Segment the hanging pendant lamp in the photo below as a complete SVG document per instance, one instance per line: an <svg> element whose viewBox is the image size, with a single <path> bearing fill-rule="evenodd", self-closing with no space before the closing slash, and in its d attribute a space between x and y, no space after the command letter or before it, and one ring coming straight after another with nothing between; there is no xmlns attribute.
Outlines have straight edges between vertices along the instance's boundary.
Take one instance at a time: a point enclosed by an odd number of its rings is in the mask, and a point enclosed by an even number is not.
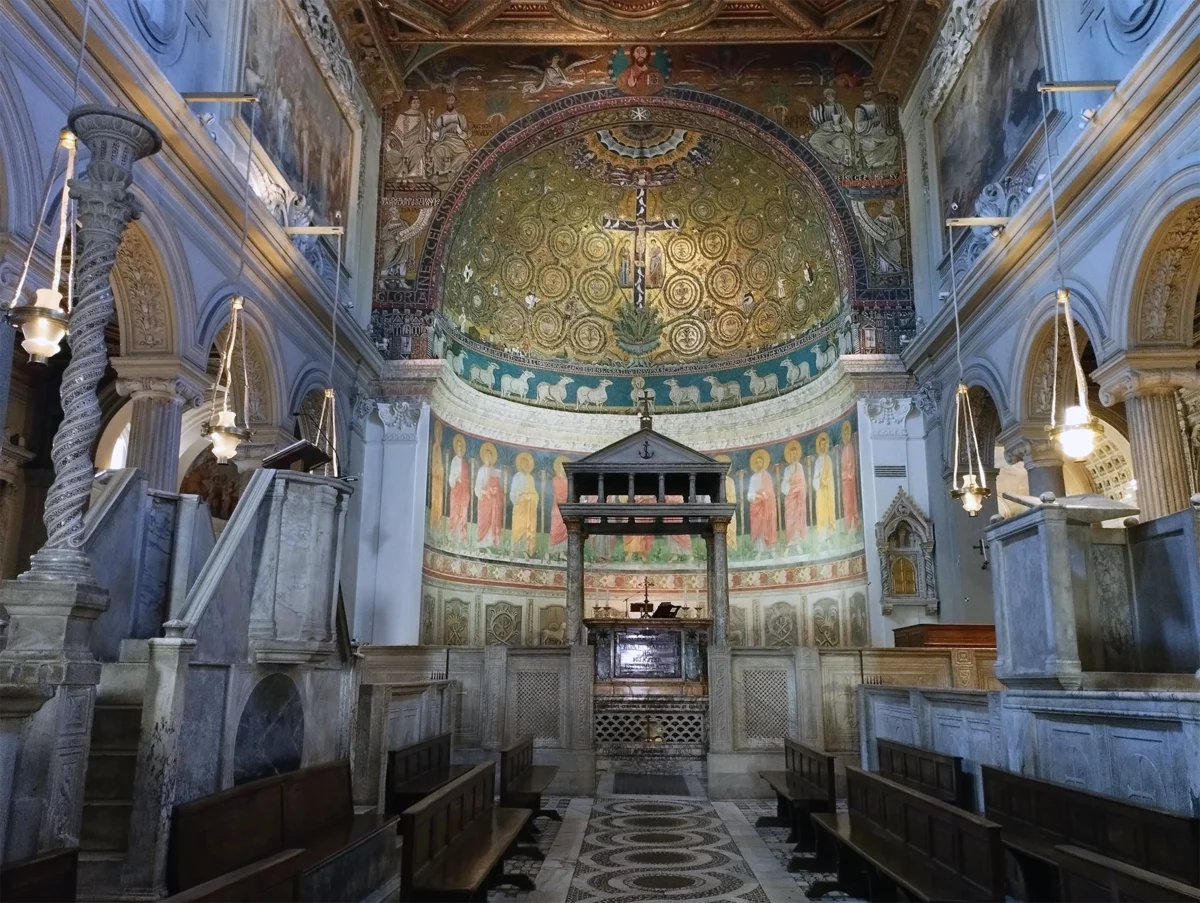
<svg viewBox="0 0 1200 903"><path fill-rule="evenodd" d="M966 513L971 517L977 516L982 507L983 501L992 493L988 487L979 449L973 414L961 356L961 342L957 285L954 263L953 227L948 224L953 307L955 330L955 347L960 379L955 396L954 449L953 455L951 496L960 500ZM960 463L965 465L960 480Z"/></svg>
<svg viewBox="0 0 1200 903"><path fill-rule="evenodd" d="M317 445L329 456L329 462L324 467L324 475L336 477L340 475L340 467L336 415L336 394L333 384L333 374L336 356L338 314L340 306L340 283L344 229L340 225L321 229L336 236L337 246L332 318L330 359L326 387L324 388L322 405L317 428Z"/></svg>
<svg viewBox="0 0 1200 903"><path fill-rule="evenodd" d="M1057 270L1060 284L1055 294L1052 396L1048 432L1059 445L1064 457L1076 460L1086 458L1093 451L1097 437L1103 430L1100 421L1091 415L1087 394L1086 377L1083 370L1070 304L1070 292L1063 277L1061 243L1057 218L1053 160L1050 147L1047 91L1039 84L1042 105L1043 137L1046 144L1048 186ZM1077 404L1065 406L1060 423L1058 417L1058 388L1060 368L1059 353L1059 321L1060 317L1065 323L1071 357L1071 370L1075 385Z"/></svg>

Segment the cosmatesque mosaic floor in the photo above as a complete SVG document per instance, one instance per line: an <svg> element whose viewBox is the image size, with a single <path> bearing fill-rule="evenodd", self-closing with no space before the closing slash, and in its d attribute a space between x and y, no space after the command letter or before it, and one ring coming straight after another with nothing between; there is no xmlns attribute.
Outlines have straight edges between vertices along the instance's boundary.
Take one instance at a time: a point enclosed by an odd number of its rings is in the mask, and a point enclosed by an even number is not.
<svg viewBox="0 0 1200 903"><path fill-rule="evenodd" d="M774 815L774 801L713 802L696 792L689 796L601 795L597 798L547 799L545 804L560 811L562 823L539 819L542 834L538 844L546 860L516 857L507 860L507 871L524 873L536 879L536 890L522 893L506 887L489 894L491 903L592 903L596 901L622 901L626 903L734 901L765 903L806 900L805 891L816 881L834 877L819 873L786 871L793 845L786 842L787 829L754 827L759 815Z"/></svg>

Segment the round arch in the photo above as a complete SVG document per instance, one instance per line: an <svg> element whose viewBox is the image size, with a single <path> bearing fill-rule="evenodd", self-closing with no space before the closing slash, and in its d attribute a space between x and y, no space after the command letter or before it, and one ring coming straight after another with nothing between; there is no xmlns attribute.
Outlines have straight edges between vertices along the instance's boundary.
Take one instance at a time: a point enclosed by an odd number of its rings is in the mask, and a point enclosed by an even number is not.
<svg viewBox="0 0 1200 903"><path fill-rule="evenodd" d="M274 333L263 317L263 309L252 296L247 296L240 320L246 330L247 363L250 371L252 409L251 425L282 425L290 412L287 408L287 399L283 394L283 389L288 383L283 367L283 354L274 339ZM225 283L211 294L203 307L196 329L201 347L207 355L230 318L229 301L234 293L232 283ZM254 404L256 394L258 403Z"/></svg>
<svg viewBox="0 0 1200 903"><path fill-rule="evenodd" d="M1191 346L1197 292L1200 288L1200 155L1191 155L1179 171L1151 194L1139 213L1129 221L1121 240L1122 252L1116 263L1110 291L1110 305L1117 349L1124 350L1149 346Z"/></svg>
<svg viewBox="0 0 1200 903"><path fill-rule="evenodd" d="M0 232L14 233L21 229L31 230L37 215L38 201L37 193L46 178L38 160L33 125L17 91L7 90L0 93ZM18 84L10 67L4 59L0 57L0 83L11 86Z"/></svg>
<svg viewBox="0 0 1200 903"><path fill-rule="evenodd" d="M715 95L675 86L651 97L631 97L612 87L581 92L540 107L517 119L499 131L474 154L447 191L432 218L418 269L417 284L421 306L432 310L440 305L441 281L453 231L453 220L472 188L504 159L515 148L533 147L541 135L587 113L615 108L650 107L707 114L725 121L745 132L752 140L786 158L790 168L813 184L824 202L829 221L835 226L833 239L844 259L843 281L850 306L865 302L884 308L897 301L895 288L877 288L869 286L866 255L860 241L851 209L838 189L835 179L805 143L768 118L744 106Z"/></svg>

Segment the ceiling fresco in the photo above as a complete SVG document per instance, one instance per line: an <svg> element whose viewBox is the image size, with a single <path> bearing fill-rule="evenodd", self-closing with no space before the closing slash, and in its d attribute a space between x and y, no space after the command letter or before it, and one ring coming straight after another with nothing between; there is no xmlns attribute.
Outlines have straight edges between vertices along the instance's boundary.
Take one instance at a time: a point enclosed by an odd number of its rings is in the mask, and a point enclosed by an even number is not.
<svg viewBox="0 0 1200 903"><path fill-rule="evenodd" d="M454 268L443 278L442 315L468 337L535 357L602 363L675 363L728 356L786 343L834 318L841 308L839 275L830 223L817 189L751 147L698 128L684 116L636 107L596 118L595 127L516 160L477 185L457 215L448 257Z"/></svg>

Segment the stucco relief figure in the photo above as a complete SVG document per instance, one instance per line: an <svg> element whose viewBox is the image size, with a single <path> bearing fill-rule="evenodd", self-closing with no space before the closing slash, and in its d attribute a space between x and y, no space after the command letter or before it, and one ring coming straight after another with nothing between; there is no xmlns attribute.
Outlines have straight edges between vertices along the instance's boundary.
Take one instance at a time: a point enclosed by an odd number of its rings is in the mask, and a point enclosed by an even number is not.
<svg viewBox="0 0 1200 903"><path fill-rule="evenodd" d="M532 473L534 465L533 457L527 452L520 452L515 459L516 472L513 476L509 490L509 498L513 506L511 525L511 544L514 552L524 546L523 550L526 556L532 556L536 550L537 528L537 513L539 497Z"/></svg>
<svg viewBox="0 0 1200 903"><path fill-rule="evenodd" d="M473 490L477 500L477 530L476 543L479 547L499 545L503 529L505 501L501 478L501 471L496 467L497 451L492 442L484 442L480 449L481 465L477 473Z"/></svg>
<svg viewBox="0 0 1200 903"><path fill-rule="evenodd" d="M565 473L564 464L568 459L564 456L558 456L553 463L554 475L551 482L553 497L553 505L551 511L548 544L552 551L566 542L567 536L567 530L559 509L559 505L567 500L568 485Z"/></svg>
<svg viewBox="0 0 1200 903"><path fill-rule="evenodd" d="M862 201L851 199L851 205L857 220L867 236L870 244L874 251L876 271L881 274L898 273L903 271L902 240L906 233L903 222L896 212L895 200L889 199L884 201L879 215L872 216Z"/></svg>
<svg viewBox="0 0 1200 903"><path fill-rule="evenodd" d="M857 462L851 423L847 421L842 424L841 435L840 470L843 512L843 524L847 533L856 532L859 526L859 516L857 496Z"/></svg>
<svg viewBox="0 0 1200 903"><path fill-rule="evenodd" d="M801 447L799 442L793 439L784 447L784 457L787 464L782 476L781 491L784 497L785 544L790 547L804 540L807 535L807 482L801 457Z"/></svg>
<svg viewBox="0 0 1200 903"><path fill-rule="evenodd" d="M464 436L456 434L452 441L453 457L451 461L448 480L450 488L450 499L448 532L450 536L461 542L466 543L470 501L470 480L469 465L466 455L466 442Z"/></svg>
<svg viewBox="0 0 1200 903"><path fill-rule="evenodd" d="M636 45L630 49L628 65L617 74L616 81L617 87L627 94L641 96L653 94L662 89L665 83L664 73L656 66L650 48L645 45Z"/></svg>
<svg viewBox="0 0 1200 903"><path fill-rule="evenodd" d="M873 92L867 90L861 103L856 107L854 117L854 135L858 159L863 166L870 169L894 168L898 163L899 135L893 130L889 131L884 120L883 108L874 99Z"/></svg>
<svg viewBox="0 0 1200 903"><path fill-rule="evenodd" d="M440 421L434 421L432 444L433 450L430 467L430 494L429 521L431 529L435 531L441 531L444 513L445 497L445 470L442 445L443 435L443 428Z"/></svg>
<svg viewBox="0 0 1200 903"><path fill-rule="evenodd" d="M465 115L456 110L456 96L452 93L446 97L445 111L433 121L431 131L431 145L429 151L429 161L433 176L443 183L448 183L462 167L473 152L474 147L470 139L470 126Z"/></svg>
<svg viewBox="0 0 1200 903"><path fill-rule="evenodd" d="M398 115L385 144L386 175L398 179L413 179L426 177L427 153L431 132L427 114L421 111L419 97L413 93L408 99L408 107Z"/></svg>
<svg viewBox="0 0 1200 903"><path fill-rule="evenodd" d="M836 497L834 463L829 453L831 444L828 433L822 432L816 439L816 454L812 469L812 485L815 501L815 519L818 534L822 539L833 534L835 527Z"/></svg>
<svg viewBox="0 0 1200 903"><path fill-rule="evenodd" d="M773 480L769 471L770 455L766 449L758 449L750 456L750 465L752 473L746 493L750 508L750 530L751 540L759 558L764 557L772 551L777 541L777 509Z"/></svg>
<svg viewBox="0 0 1200 903"><path fill-rule="evenodd" d="M853 129L844 106L836 101L836 92L831 88L827 88L823 93L824 101L816 106L809 105L809 117L816 130L807 137L809 144L813 151L833 165L841 167L848 167L852 165L853 143L852 139Z"/></svg>

